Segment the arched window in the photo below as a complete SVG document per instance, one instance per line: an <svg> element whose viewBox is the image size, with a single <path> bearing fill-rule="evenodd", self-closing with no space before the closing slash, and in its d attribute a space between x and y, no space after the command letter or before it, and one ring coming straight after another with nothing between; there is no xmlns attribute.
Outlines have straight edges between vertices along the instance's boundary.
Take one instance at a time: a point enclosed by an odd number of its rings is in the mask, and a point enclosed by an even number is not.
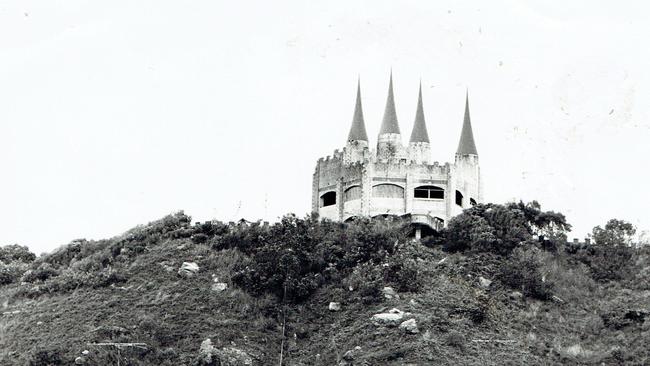
<svg viewBox="0 0 650 366"><path fill-rule="evenodd" d="M344 193L344 202L346 202L352 200L361 198L362 193L361 186L353 186L348 188L347 188Z"/></svg>
<svg viewBox="0 0 650 366"><path fill-rule="evenodd" d="M414 189L414 198L433 199L444 199L444 189L436 186L419 186Z"/></svg>
<svg viewBox="0 0 650 366"><path fill-rule="evenodd" d="M320 207L324 207L334 205L336 204L336 192L332 191L324 194L320 197Z"/></svg>
<svg viewBox="0 0 650 366"><path fill-rule="evenodd" d="M380 184L372 187L372 197L391 198L404 198L404 189L400 186L393 184Z"/></svg>
<svg viewBox="0 0 650 366"><path fill-rule="evenodd" d="M463 203L463 196L461 192L457 190L456 191L456 195L455 200L456 204L462 207Z"/></svg>
<svg viewBox="0 0 650 366"><path fill-rule="evenodd" d="M470 205L472 206L474 206L478 203L472 198L470 198Z"/></svg>

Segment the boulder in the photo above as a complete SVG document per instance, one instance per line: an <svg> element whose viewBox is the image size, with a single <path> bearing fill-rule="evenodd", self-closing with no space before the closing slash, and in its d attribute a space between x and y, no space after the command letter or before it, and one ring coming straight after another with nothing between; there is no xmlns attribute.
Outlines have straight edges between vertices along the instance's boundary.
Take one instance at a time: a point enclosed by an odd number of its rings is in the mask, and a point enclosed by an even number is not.
<svg viewBox="0 0 650 366"><path fill-rule="evenodd" d="M329 311L340 311L341 309L341 304L338 302L330 302L328 307Z"/></svg>
<svg viewBox="0 0 650 366"><path fill-rule="evenodd" d="M86 364L86 359L83 357L76 357L74 361L74 364L77 365L81 365Z"/></svg>
<svg viewBox="0 0 650 366"><path fill-rule="evenodd" d="M419 333L419 330L416 323L415 319L410 319L403 322L398 327L408 333L414 334Z"/></svg>
<svg viewBox="0 0 650 366"><path fill-rule="evenodd" d="M391 299L396 298L394 299L399 299L399 296L392 287L384 287L382 290L382 292L385 298L387 299Z"/></svg>
<svg viewBox="0 0 650 366"><path fill-rule="evenodd" d="M484 288L488 288L491 285L492 281L481 276L478 277L480 278L478 278L480 286Z"/></svg>
<svg viewBox="0 0 650 366"><path fill-rule="evenodd" d="M202 342L199 351L199 357L196 363L203 366L252 366L252 359L245 351L232 347L225 347L220 349L216 349L209 338Z"/></svg>
<svg viewBox="0 0 650 366"><path fill-rule="evenodd" d="M521 292L517 291L514 291L509 294L510 299L515 300L519 300L523 298L523 294Z"/></svg>
<svg viewBox="0 0 650 366"><path fill-rule="evenodd" d="M219 292L221 292L227 289L228 287L229 286L225 283L221 282L216 282L218 283L214 283L211 287L212 291Z"/></svg>
<svg viewBox="0 0 650 366"><path fill-rule="evenodd" d="M385 313L376 314L372 316L371 321L376 325L392 326L396 326L400 324L405 316L410 315L409 313L406 313L398 309L394 308Z"/></svg>
<svg viewBox="0 0 650 366"><path fill-rule="evenodd" d="M178 271L178 274L185 277L190 277L197 273L199 270L199 266L194 262L183 262L181 266Z"/></svg>

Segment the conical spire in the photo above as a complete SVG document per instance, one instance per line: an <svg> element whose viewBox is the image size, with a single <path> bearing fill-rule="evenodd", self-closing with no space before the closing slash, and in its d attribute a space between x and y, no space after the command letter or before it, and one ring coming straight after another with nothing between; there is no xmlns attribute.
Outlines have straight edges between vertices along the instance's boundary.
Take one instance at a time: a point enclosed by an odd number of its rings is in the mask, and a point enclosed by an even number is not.
<svg viewBox="0 0 650 366"><path fill-rule="evenodd" d="M394 100L393 90L392 71L391 71L389 87L388 96L386 104L385 111L379 135L386 134L400 134L400 131L397 118Z"/></svg>
<svg viewBox="0 0 650 366"><path fill-rule="evenodd" d="M459 143L458 148L456 154L461 155L467 155L471 154L478 155L473 135L471 124L469 108L468 95L468 91L466 94L466 104L465 109L464 120Z"/></svg>
<svg viewBox="0 0 650 366"><path fill-rule="evenodd" d="M422 96L422 91L421 84L420 82L418 101L415 119L414 125L410 139L410 142L423 142L430 143L429 138L427 130L426 125L423 109Z"/></svg>
<svg viewBox="0 0 650 366"><path fill-rule="evenodd" d="M352 124L348 137L348 141L360 140L364 141L368 141L364 120L361 100L360 87L360 80L359 78L358 83L356 102Z"/></svg>

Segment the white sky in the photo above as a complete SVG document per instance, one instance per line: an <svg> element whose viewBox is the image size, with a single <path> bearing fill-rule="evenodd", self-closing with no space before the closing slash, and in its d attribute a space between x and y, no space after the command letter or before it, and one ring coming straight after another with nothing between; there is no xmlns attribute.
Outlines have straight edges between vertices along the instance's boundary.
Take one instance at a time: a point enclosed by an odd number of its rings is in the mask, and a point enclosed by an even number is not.
<svg viewBox="0 0 650 366"><path fill-rule="evenodd" d="M352 120L357 74L361 75L364 113L371 144L375 144L386 97L389 69L393 68L398 116L405 143L409 137L415 112L418 80L422 78L425 112L435 160L452 162L462 123L465 87L469 87L472 118L487 200L501 203L512 199L539 200L544 208L564 212L579 237L613 217L629 220L644 230L650 228L647 187L650 131L650 52L647 46L649 5L644 2L578 1L489 1L328 2L228 1L0 1L0 244L21 243L38 252L48 251L75 238L104 239L182 208L196 220L275 219L285 213L305 214L310 209L311 179L316 160L343 146Z"/></svg>

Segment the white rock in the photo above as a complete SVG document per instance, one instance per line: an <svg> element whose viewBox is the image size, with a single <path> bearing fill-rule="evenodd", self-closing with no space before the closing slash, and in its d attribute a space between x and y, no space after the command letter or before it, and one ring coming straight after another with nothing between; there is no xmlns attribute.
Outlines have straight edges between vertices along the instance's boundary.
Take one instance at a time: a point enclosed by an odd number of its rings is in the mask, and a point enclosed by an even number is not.
<svg viewBox="0 0 650 366"><path fill-rule="evenodd" d="M88 350L84 350L83 352L82 350L82 355L88 355L90 352Z"/></svg>
<svg viewBox="0 0 650 366"><path fill-rule="evenodd" d="M440 265L444 263L447 259L447 257L444 258L437 262L437 265Z"/></svg>
<svg viewBox="0 0 650 366"><path fill-rule="evenodd" d="M491 285L492 281L481 276L479 278L479 283L483 288L487 288Z"/></svg>
<svg viewBox="0 0 650 366"><path fill-rule="evenodd" d="M399 328L409 333L414 334L419 333L419 330L416 323L415 319L410 319L405 321L400 324Z"/></svg>
<svg viewBox="0 0 650 366"><path fill-rule="evenodd" d="M183 262L179 270L178 269L178 274L184 276L189 277L193 275L199 271L199 266L194 262Z"/></svg>
<svg viewBox="0 0 650 366"><path fill-rule="evenodd" d="M212 291L221 292L227 289L228 287L229 286L225 283L219 282L218 283L214 283L211 287Z"/></svg>
<svg viewBox="0 0 650 366"><path fill-rule="evenodd" d="M382 292L385 298L387 299L391 299L396 298L394 299L399 299L399 296L392 287L384 287L382 290Z"/></svg>
<svg viewBox="0 0 650 366"><path fill-rule="evenodd" d="M330 302L329 305L328 309L331 311L340 311L341 309L341 304L338 302Z"/></svg>
<svg viewBox="0 0 650 366"><path fill-rule="evenodd" d="M385 313L376 314L371 317L371 321L376 325L395 326L399 325L404 317L409 314L398 309L394 308Z"/></svg>

